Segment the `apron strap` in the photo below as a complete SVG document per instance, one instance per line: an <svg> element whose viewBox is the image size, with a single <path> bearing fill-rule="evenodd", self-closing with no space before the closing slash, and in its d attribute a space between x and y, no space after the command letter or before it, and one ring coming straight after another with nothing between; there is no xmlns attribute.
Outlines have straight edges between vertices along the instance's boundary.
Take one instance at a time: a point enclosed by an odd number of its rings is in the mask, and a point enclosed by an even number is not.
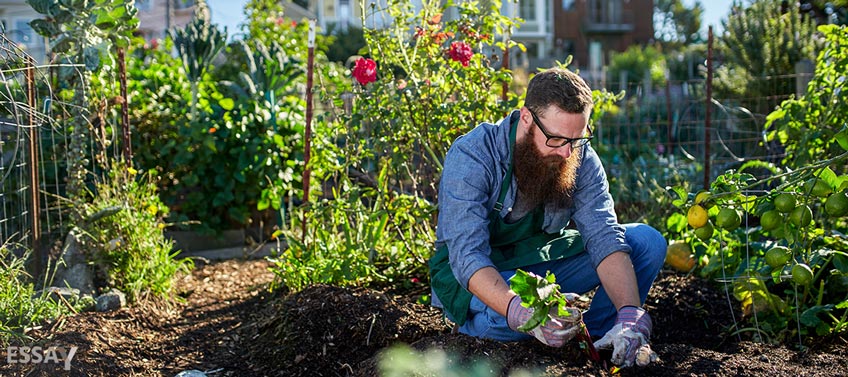
<svg viewBox="0 0 848 377"><path fill-rule="evenodd" d="M513 153L516 137L517 126L519 117L511 124L510 131L509 146L510 144L509 163L507 171L501 184L501 190L497 201L493 207L493 213L498 215L503 208L503 204L512 181L513 165Z"/></svg>

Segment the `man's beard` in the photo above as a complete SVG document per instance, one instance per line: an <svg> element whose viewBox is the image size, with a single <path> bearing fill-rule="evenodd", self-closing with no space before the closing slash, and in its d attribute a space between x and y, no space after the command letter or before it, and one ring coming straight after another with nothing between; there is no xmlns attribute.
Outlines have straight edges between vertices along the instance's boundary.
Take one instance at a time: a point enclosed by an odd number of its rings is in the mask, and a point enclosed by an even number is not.
<svg viewBox="0 0 848 377"><path fill-rule="evenodd" d="M568 159L563 158L559 155L543 156L541 152L533 142L534 130L529 133L522 142L515 142L514 173L522 198L528 201L530 208L534 208L540 204L552 204L557 208L569 208L573 203L572 193L576 185L577 169L580 165L582 153L582 148L574 149Z"/></svg>

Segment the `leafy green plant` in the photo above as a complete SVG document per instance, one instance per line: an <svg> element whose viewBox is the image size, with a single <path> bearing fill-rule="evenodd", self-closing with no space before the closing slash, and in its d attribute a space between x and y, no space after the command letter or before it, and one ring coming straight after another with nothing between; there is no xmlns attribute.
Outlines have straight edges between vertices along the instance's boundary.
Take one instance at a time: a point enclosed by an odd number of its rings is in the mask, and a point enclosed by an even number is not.
<svg viewBox="0 0 848 377"><path fill-rule="evenodd" d="M609 68L609 77L612 82L618 82L622 76L626 77L626 82L621 84L626 84L630 82L641 82L647 78L654 85L660 86L665 84L666 58L656 47L650 46L645 47L639 46L632 46L623 52L613 54Z"/></svg>
<svg viewBox="0 0 848 377"><path fill-rule="evenodd" d="M556 277L549 272L543 277L518 269L513 277L509 278L510 289L520 297L522 306L533 309L533 315L522 325L517 330L522 331L529 331L546 323L551 317L551 313L555 308L556 316L565 317L572 315L567 309L569 301L576 298L568 297L559 291L559 286L556 282ZM584 323L581 319L577 325L580 329L576 337L581 347L593 361L599 361L600 358ZM618 369L614 367L614 371Z"/></svg>
<svg viewBox="0 0 848 377"><path fill-rule="evenodd" d="M844 126L846 105L835 99L844 87L844 68L848 62L846 27L825 26L818 28L827 42L819 55L815 74L802 98L787 100L767 118L767 140L780 142L788 152L782 166L754 160L717 177L711 184L709 192L691 193L680 187L673 188L677 198L673 204L684 210L698 205L708 211L708 225L715 225L717 232L695 236L686 226L685 216L670 216L669 222L684 240L692 244L700 261L699 274L718 279L733 287L734 296L739 300L747 326L737 326L737 332L750 332L755 339L777 342L789 340L796 335L802 344L804 337L845 333L848 314L848 241L843 237L848 228L848 175L845 168L848 157L848 126Z"/></svg>
<svg viewBox="0 0 848 377"><path fill-rule="evenodd" d="M26 270L26 262L29 252L17 257L7 243L0 247L0 346L7 346L10 341L27 339L27 329L44 321L56 318L73 310L65 303L50 300L48 291L43 291L39 294L35 289L35 282Z"/></svg>
<svg viewBox="0 0 848 377"><path fill-rule="evenodd" d="M197 121L198 83L217 55L223 50L227 36L226 31L222 32L214 25L210 23L211 13L205 1L201 0L197 5L192 20L182 29L176 29L171 33L174 44L180 57L187 76L192 85L192 100L190 104L192 121Z"/></svg>
<svg viewBox="0 0 848 377"><path fill-rule="evenodd" d="M434 208L427 202L408 195L397 195L385 188L387 165L384 166L376 188L361 187L350 181L341 182L340 188L333 191L333 196L293 211L290 227L277 233L286 238L287 248L271 258L276 276L274 288L283 286L297 291L310 284L321 283L343 285L390 284L400 288L414 277L426 275L425 262L434 231L428 222L420 220L433 216Z"/></svg>
<svg viewBox="0 0 848 377"><path fill-rule="evenodd" d="M254 41L235 43L229 54L245 64L231 80L215 81L214 72L207 73L197 84L198 94L197 121L188 121L187 108L193 96L189 79L171 65L176 61L167 54L171 42L166 39L158 48L138 49L139 59L132 62L129 74L136 79L130 86L131 99L138 105L132 116L137 120L137 163L144 168L157 170L163 200L173 209L171 222L182 223L192 220L202 222L193 229L211 233L226 229L247 227L261 222L277 224L268 207L280 208L285 193L298 187L302 169L302 135L305 103L296 89L302 83L302 65L277 43L267 46ZM260 202L266 203L264 207L258 208Z"/></svg>
<svg viewBox="0 0 848 377"><path fill-rule="evenodd" d="M173 298L173 281L178 274L188 272L194 264L188 259L178 259L173 242L165 237L163 231L166 225L163 221L169 210L159 199L155 185L149 182L147 177L138 177L136 170L117 160L107 175L95 185L94 200L80 208L80 216L84 221L75 225L83 248L109 286L117 288L127 294L130 301L137 301L151 297Z"/></svg>

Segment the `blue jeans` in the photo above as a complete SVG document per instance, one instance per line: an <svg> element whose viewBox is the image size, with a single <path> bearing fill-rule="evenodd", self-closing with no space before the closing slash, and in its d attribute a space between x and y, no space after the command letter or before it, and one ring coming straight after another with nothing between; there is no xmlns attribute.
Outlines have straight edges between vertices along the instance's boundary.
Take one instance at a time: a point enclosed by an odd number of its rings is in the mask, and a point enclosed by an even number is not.
<svg viewBox="0 0 848 377"><path fill-rule="evenodd" d="M603 336L614 325L617 311L600 283L599 277L591 264L587 252L566 259L535 264L521 269L542 276L549 271L555 275L561 291L584 294L598 287L589 309L584 313L583 318L591 336L596 337ZM637 279L641 303L644 304L650 289L665 260L667 242L661 234L652 227L644 224L622 224L625 228L625 238L632 251L630 255ZM531 335L514 331L508 327L506 318L487 306L475 296L471 301L467 321L459 328L459 332L472 336L503 341L527 340ZM501 271L501 275L507 280L514 275L515 270Z"/></svg>

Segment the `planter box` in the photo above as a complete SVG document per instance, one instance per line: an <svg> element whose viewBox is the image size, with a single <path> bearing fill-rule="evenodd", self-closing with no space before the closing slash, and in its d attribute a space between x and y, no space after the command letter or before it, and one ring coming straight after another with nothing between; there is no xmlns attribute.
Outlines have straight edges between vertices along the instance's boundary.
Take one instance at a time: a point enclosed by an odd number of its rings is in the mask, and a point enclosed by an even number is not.
<svg viewBox="0 0 848 377"><path fill-rule="evenodd" d="M262 258L270 255L279 248L285 248L285 243L270 242L262 244L247 245L244 229L228 230L216 236L205 235L189 231L166 231L165 236L175 241L175 248L180 250L179 257L200 257L209 260L242 259L249 259Z"/></svg>

